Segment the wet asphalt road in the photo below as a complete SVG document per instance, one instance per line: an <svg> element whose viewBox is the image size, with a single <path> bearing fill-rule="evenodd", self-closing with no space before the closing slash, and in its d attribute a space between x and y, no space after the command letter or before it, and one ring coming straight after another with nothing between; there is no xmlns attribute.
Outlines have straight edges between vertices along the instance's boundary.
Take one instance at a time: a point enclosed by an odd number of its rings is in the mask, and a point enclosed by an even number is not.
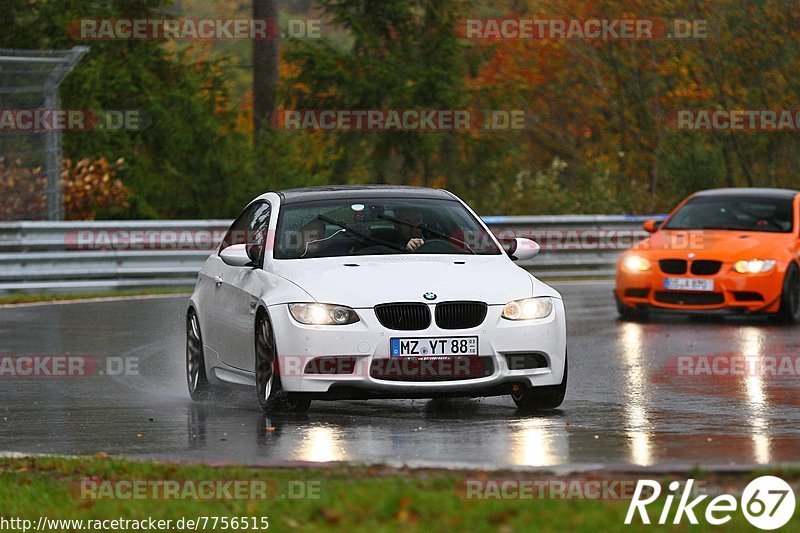
<svg viewBox="0 0 800 533"><path fill-rule="evenodd" d="M611 283L557 284L567 302L571 383L562 409L542 415L521 415L508 397L477 400L315 402L306 416L276 419L263 416L251 394L236 394L226 405L192 405L185 386L183 320L185 297L22 307L0 309L0 354L31 355L73 354L97 358L102 375L87 377L0 377L0 452L91 454L99 451L138 457L273 464L291 461L343 461L441 466L594 468L604 466L737 466L782 462L800 462L800 383L798 374L730 376L675 376L674 355L800 356L800 327L781 327L758 319L692 319L675 316L661 316L646 324L618 322L610 295ZM119 358L138 358L138 375L116 375Z"/></svg>

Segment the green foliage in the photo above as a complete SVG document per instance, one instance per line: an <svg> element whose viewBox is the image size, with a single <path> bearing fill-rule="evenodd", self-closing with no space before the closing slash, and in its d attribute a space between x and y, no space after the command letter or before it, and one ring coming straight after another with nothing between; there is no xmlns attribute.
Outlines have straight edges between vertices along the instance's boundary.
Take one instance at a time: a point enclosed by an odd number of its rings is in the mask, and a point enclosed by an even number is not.
<svg viewBox="0 0 800 533"><path fill-rule="evenodd" d="M454 33L456 21L463 13L462 3L451 0L440 0L381 2L370 0L323 0L318 3L332 21L351 35L353 43L347 48L341 48L329 38L290 42L284 58L298 68L297 75L285 81L288 107L303 109L463 109L470 101L462 86L467 66L461 44ZM452 149L452 144L446 135L407 131L403 132L342 132L337 135L337 144L344 152L334 168L334 174L344 180L349 176L361 174L359 166L369 170L365 176L369 182L433 184L444 175L442 161Z"/></svg>

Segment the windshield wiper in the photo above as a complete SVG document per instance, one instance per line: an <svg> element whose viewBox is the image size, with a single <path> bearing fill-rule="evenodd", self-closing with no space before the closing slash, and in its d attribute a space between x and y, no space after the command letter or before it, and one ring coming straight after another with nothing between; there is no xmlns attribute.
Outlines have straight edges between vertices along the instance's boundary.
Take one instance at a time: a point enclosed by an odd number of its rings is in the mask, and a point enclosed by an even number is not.
<svg viewBox="0 0 800 533"><path fill-rule="evenodd" d="M404 247L392 242L370 236L341 222L332 219L321 214L316 217L323 221L337 226L345 230L345 235L352 234L354 239L358 237L381 245L386 246L405 253L410 252Z"/></svg>
<svg viewBox="0 0 800 533"><path fill-rule="evenodd" d="M436 230L431 229L424 223L417 224L383 214L377 214L376 217L405 225L411 227L419 229L449 242L454 241L458 244L463 245L471 254L478 254L469 244L462 240L447 235Z"/></svg>
<svg viewBox="0 0 800 533"><path fill-rule="evenodd" d="M681 231L713 230L738 231L743 231L743 229L722 226L707 225L703 226L678 227L670 226L664 226L662 229L666 230Z"/></svg>

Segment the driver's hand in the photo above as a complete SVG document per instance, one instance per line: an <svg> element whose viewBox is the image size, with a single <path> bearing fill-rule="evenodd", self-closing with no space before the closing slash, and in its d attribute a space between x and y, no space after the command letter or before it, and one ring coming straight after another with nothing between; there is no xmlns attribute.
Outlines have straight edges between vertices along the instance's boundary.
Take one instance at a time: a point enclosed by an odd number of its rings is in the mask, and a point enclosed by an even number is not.
<svg viewBox="0 0 800 533"><path fill-rule="evenodd" d="M418 248L424 244L424 240L420 238L414 238L410 240L409 241L406 246L406 249L413 252L414 251Z"/></svg>

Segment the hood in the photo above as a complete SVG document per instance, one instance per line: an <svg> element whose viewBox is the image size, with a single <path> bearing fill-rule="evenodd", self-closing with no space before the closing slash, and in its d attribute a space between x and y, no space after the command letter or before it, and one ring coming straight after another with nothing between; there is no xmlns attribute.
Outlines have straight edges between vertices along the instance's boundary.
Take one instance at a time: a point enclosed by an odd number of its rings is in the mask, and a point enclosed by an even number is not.
<svg viewBox="0 0 800 533"><path fill-rule="evenodd" d="M780 259L793 235L788 233L752 232L709 230L660 230L636 245L633 249L650 251L654 255L660 258L683 258L689 253L694 253L697 259L714 259L726 262L734 262L741 259Z"/></svg>
<svg viewBox="0 0 800 533"><path fill-rule="evenodd" d="M319 302L341 304L356 308L364 308L390 302L417 302L432 303L453 300L467 300L482 301L492 305L501 305L513 300L532 296L536 287L537 294L559 296L556 292L534 278L504 256L387 255L383 256L357 256L286 260L275 260L268 266L268 270L295 283ZM437 298L429 302L423 298L423 294L433 292Z"/></svg>

